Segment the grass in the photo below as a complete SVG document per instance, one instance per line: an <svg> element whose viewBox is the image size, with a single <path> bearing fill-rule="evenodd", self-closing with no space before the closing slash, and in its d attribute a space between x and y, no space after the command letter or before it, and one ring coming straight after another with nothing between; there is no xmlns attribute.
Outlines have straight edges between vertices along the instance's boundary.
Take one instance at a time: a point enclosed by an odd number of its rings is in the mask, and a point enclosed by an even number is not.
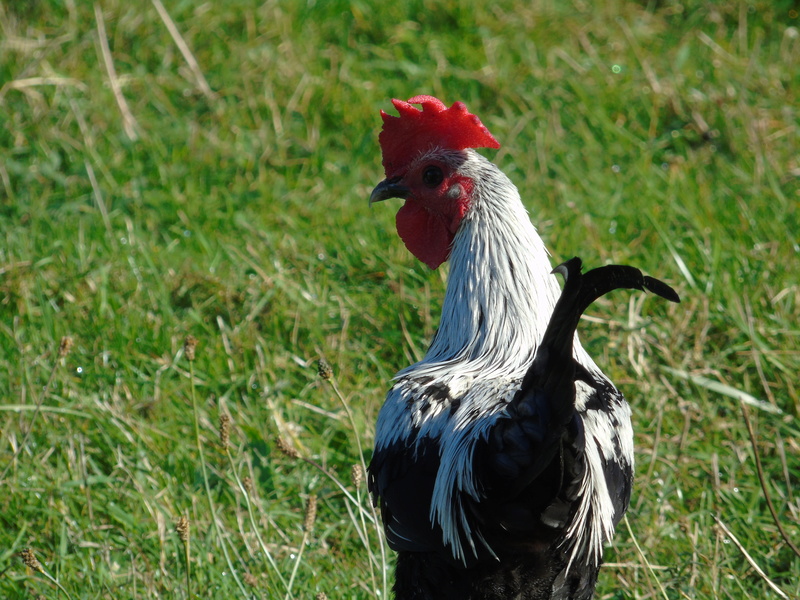
<svg viewBox="0 0 800 600"><path fill-rule="evenodd" d="M636 430L637 476L631 511L606 556L597 598L760 598L800 596L800 559L781 536L758 478L755 452L778 519L790 541L799 545L800 287L800 162L798 158L800 45L798 9L790 1L519 2L354 2L92 3L44 1L0 4L0 595L9 598L170 598L207 597L384 598L381 547L363 484L350 471L368 458L376 416L392 374L422 354L438 320L445 276L414 262L394 233L392 207L366 208L369 192L382 176L377 140L378 109L421 92L468 103L504 146L488 153L515 181L556 261L578 253L589 266L609 261L634 264L676 286L685 300L677 307L622 294L598 304L581 326L586 345L631 400ZM751 444L742 398L745 393L772 408L747 407L756 443ZM315 363L321 356L331 364L334 380L319 379ZM194 361L183 350L188 335L197 339ZM229 418L226 444L219 442L220 417ZM306 517L315 497L316 520Z"/></svg>

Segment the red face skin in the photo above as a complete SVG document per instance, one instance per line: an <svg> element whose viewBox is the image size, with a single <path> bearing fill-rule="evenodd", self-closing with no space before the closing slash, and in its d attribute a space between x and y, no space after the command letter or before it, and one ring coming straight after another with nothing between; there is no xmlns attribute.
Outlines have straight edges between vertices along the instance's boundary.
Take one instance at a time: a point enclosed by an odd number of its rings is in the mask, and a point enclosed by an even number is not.
<svg viewBox="0 0 800 600"><path fill-rule="evenodd" d="M409 250L421 261L434 270L448 259L454 237L469 208L472 184L470 179L454 172L453 168L442 161L426 160L414 164L401 178L399 183L409 190L404 206L399 210L396 216L397 232ZM433 167L439 169L444 177L436 184L436 178L431 179L429 170ZM429 176L425 177L427 171Z"/></svg>
<svg viewBox="0 0 800 600"><path fill-rule="evenodd" d="M470 148L500 148L499 144L477 117L468 112L464 103L456 102L449 109L439 99L426 95L418 95L405 102L394 99L392 103L399 113L396 118L381 111L384 126L379 136L386 179L372 193L370 203L393 197L403 197L407 201L397 214L396 221L398 233L410 251L433 270L448 259L455 235L469 207L473 189L472 179L456 173L457 167L430 154L431 149L458 151ZM436 175L431 177L431 168L436 169ZM422 109L415 108L411 104L420 104Z"/></svg>

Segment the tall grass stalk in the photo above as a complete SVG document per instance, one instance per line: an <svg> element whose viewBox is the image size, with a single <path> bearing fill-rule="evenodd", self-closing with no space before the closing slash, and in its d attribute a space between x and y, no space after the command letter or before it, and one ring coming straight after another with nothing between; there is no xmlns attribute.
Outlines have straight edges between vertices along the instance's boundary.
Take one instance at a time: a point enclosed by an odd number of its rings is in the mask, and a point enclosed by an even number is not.
<svg viewBox="0 0 800 600"><path fill-rule="evenodd" d="M250 496L250 492L244 484L239 475L231 454L230 449L226 444L224 449L230 470L241 493L244 500L252 532L255 536L262 554L271 572L280 582L288 597L290 590L290 585L284 577L272 554L268 548L261 534L259 525L256 519L255 511Z"/></svg>
<svg viewBox="0 0 800 600"><path fill-rule="evenodd" d="M244 598L251 598L239 577L236 569L231 559L228 548L228 543L222 532L217 518L217 514L210 487L203 445L201 440L199 410L196 396L194 366L194 351L195 342L187 341L190 350L185 354L189 363L190 393L193 415L195 442L200 461L205 493L209 509L210 518L220 547L222 551L231 576L236 583Z"/></svg>
<svg viewBox="0 0 800 600"><path fill-rule="evenodd" d="M318 366L318 371L321 378L328 383L345 411L356 443L358 456L360 461L359 465L364 475L368 472L361 441L351 408L340 391L336 381L335 375L330 365L324 359L320 359ZM371 515L372 530L375 532L380 559L377 563L380 571L382 598L388 598L388 565L386 553L386 543L383 528L375 507L368 495L367 500ZM369 563L372 577L374 581L374 572L372 566L376 561L373 557L373 550L369 534L370 528L367 527L363 512L360 508L362 501L360 486L356 485L356 500L364 545L371 558Z"/></svg>

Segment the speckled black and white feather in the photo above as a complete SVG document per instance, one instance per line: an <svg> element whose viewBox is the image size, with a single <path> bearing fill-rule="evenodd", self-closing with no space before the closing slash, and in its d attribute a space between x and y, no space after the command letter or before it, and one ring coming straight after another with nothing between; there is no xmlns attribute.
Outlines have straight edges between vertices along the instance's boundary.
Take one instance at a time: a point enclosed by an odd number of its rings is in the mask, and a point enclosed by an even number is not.
<svg viewBox="0 0 800 600"><path fill-rule="evenodd" d="M440 326L424 359L400 371L379 415L374 456L369 471L370 487L381 507L390 546L399 552L395 591L398 600L437 598L501 598L578 600L591 598L605 543L610 540L630 498L633 463L633 438L628 403L584 351L574 332L564 341L569 360L542 359L541 345L561 292L543 243L532 225L513 184L493 164L472 150L439 152L418 158L444 160L473 181L472 203L453 241L450 270ZM557 377L531 378L536 362L549 373L559 372Z"/></svg>

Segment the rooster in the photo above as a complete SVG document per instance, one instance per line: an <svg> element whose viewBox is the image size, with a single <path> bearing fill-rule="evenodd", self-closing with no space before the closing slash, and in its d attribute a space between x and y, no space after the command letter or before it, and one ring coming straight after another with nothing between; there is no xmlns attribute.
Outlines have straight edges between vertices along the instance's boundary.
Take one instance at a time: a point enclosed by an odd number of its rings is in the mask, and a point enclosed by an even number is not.
<svg viewBox="0 0 800 600"><path fill-rule="evenodd" d="M500 147L488 129L458 101L449 108L432 96L416 96L407 102L392 101L400 117L384 114L380 141L386 178L372 191L370 204L396 197L406 200L396 216L396 229L409 251L433 270L449 259L450 269L440 325L424 358L399 372L378 417L375 447L368 474L371 494L380 506L388 544L397 552L394 591L397 600L583 600L592 598L604 547L629 504L634 456L630 409L623 397L582 348L575 333L581 313L598 297L617 288L646 289L677 303L679 297L670 287L632 267L608 266L582 273L580 259L574 258L555 269L566 278L561 292L543 243L531 223L515 186L497 167L473 149Z"/></svg>

